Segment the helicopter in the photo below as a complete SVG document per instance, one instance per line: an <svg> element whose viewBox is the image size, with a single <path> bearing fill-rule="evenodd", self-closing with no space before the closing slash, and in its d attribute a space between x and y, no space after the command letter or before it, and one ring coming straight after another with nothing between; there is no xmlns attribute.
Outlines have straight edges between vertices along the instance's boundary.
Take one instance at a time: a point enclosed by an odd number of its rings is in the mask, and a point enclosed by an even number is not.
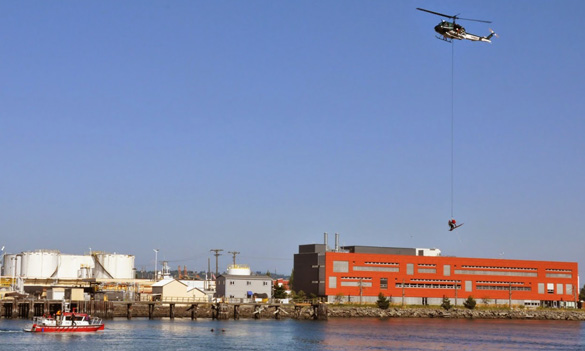
<svg viewBox="0 0 585 351"><path fill-rule="evenodd" d="M499 37L494 31L490 29L491 33L486 36L480 36L466 32L465 28L455 22L457 19L480 22L487 23L491 23L491 21L473 19L461 18L456 15L451 16L417 7L418 10L448 18L453 19L453 23L445 20L434 27L435 31L443 36L441 37L437 36L437 38L451 43L453 39L461 40L464 39L472 41L479 41L492 43L490 39L494 36Z"/></svg>

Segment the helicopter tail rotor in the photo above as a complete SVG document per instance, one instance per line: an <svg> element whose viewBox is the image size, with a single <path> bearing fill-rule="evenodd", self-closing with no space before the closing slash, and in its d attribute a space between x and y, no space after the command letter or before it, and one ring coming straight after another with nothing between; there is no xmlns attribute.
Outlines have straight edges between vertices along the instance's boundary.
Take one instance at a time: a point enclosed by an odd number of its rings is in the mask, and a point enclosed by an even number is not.
<svg viewBox="0 0 585 351"><path fill-rule="evenodd" d="M499 35L496 33L490 28L490 32L492 32L485 38L488 40L490 40L494 35L497 38L499 38Z"/></svg>

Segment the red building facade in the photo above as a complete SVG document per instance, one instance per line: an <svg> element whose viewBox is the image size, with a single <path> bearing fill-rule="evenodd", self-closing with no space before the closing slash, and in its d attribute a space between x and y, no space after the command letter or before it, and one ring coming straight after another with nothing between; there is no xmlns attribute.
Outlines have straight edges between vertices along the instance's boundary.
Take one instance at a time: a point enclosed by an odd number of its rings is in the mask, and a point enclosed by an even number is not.
<svg viewBox="0 0 585 351"><path fill-rule="evenodd" d="M306 244L303 257L301 248L295 258L295 288L299 278L303 280L309 277L311 281L305 281L306 292L325 297L330 301L375 302L380 292L391 299L393 303L399 303L425 305L440 305L443 297L447 297L454 303L460 305L470 295L479 302L534 306L575 307L579 292L578 265L574 262L562 262L523 260L425 256L423 250L355 246L342 248L338 251L329 251L322 245L314 245L313 262L304 265L296 262L310 257ZM313 270L312 274L298 273L297 267Z"/></svg>

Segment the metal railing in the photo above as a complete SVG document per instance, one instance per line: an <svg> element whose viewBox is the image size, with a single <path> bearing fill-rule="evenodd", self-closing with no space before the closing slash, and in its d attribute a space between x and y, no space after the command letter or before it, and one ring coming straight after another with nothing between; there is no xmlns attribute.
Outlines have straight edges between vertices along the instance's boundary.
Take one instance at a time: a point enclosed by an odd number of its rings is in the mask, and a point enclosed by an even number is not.
<svg viewBox="0 0 585 351"><path fill-rule="evenodd" d="M140 295L140 300L138 301L145 302L151 302L174 303L205 303L210 302L209 298L205 297L174 297L170 296L150 295L146 295L142 294L144 295Z"/></svg>

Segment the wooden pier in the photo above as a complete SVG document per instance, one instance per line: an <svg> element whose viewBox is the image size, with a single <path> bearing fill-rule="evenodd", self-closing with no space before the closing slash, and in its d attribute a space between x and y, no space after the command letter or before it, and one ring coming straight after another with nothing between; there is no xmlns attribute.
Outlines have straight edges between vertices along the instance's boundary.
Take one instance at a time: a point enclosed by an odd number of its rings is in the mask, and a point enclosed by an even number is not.
<svg viewBox="0 0 585 351"><path fill-rule="evenodd" d="M158 318L190 318L194 320L201 318L208 318L220 320L247 318L260 319L279 319L283 318L327 320L327 305L323 303L302 303L280 304L271 303L195 302L190 303L170 301L105 301L91 300L89 301L68 301L71 309L81 313L85 313L105 319L120 317L130 319L136 317L153 319ZM31 319L36 316L53 315L63 308L61 300L6 299L0 301L0 318L20 318Z"/></svg>

